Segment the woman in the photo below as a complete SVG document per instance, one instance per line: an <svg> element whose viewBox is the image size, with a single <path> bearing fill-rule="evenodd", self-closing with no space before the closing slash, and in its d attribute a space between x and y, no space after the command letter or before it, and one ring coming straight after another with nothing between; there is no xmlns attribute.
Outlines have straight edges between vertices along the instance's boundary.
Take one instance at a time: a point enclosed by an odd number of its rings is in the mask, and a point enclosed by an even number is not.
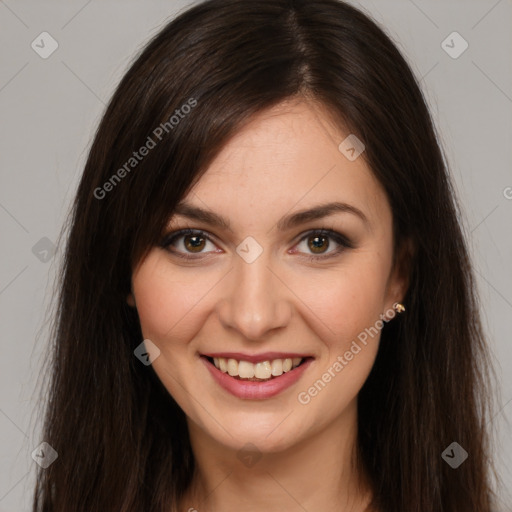
<svg viewBox="0 0 512 512"><path fill-rule="evenodd" d="M33 511L328 510L395 512L489 512L491 498L485 418L487 402L485 349L470 266L447 170L423 96L406 62L384 32L358 10L336 0L209 0L190 9L168 24L147 46L123 78L101 121L77 192L62 275L44 437L59 457L38 475Z"/></svg>

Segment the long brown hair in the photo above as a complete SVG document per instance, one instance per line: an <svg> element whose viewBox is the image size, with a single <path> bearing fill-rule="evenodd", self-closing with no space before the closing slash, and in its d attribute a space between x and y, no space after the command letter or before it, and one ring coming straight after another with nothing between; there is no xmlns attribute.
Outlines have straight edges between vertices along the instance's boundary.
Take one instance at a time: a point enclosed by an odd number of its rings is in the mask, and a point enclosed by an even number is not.
<svg viewBox="0 0 512 512"><path fill-rule="evenodd" d="M164 226L175 207L232 135L254 114L292 97L306 96L327 106L336 120L365 142L364 158L385 189L392 208L396 249L408 238L415 248L410 264L410 285L404 301L408 312L384 327L374 367L359 396L359 456L374 489L374 504L381 512L490 512L488 443L484 426L488 402L486 352L470 264L447 168L424 97L407 63L383 30L357 9L335 0L211 0L195 5L165 26L140 54L121 81L104 114L92 144L70 216L48 367L51 379L43 391L45 410L44 439L60 454L52 466L38 471L33 512L174 511L192 477L195 466L184 415L150 367L142 364L132 353L143 340L136 312L127 302L133 266L161 239ZM455 440L470 456L455 470L441 458L442 452Z"/></svg>

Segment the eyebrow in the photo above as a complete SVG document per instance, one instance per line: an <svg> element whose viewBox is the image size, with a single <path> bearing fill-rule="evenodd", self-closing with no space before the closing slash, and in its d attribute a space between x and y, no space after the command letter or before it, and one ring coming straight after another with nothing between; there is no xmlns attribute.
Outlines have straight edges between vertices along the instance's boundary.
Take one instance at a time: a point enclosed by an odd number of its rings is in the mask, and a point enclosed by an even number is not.
<svg viewBox="0 0 512 512"><path fill-rule="evenodd" d="M321 204L308 209L301 210L281 218L276 225L277 229L281 231L285 231L292 228L310 221L317 220L338 213L349 213L358 217L364 222L367 227L371 227L368 219L362 211L354 206L341 202L332 202ZM188 218L207 223L207 224L233 232L230 224L228 220L212 211L195 206L185 202L181 202L175 207L174 214L183 216Z"/></svg>

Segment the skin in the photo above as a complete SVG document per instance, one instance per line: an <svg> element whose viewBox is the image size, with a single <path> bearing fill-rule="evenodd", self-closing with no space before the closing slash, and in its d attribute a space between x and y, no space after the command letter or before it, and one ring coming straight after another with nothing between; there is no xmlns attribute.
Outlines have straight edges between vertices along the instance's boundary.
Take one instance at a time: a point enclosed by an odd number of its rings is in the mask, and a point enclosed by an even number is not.
<svg viewBox="0 0 512 512"><path fill-rule="evenodd" d="M153 369L186 414L197 469L192 486L183 499L180 510L310 511L366 511L371 492L363 474L351 462L356 444L357 396L375 361L380 333L372 338L332 380L306 404L299 403L297 394L308 390L348 350L355 339L404 297L407 284L399 263L393 267L392 213L384 190L361 157L351 163L337 148L349 133L333 123L323 106L304 100L290 100L257 115L229 141L185 199L189 203L215 212L230 221L233 232L175 214L170 220L168 233L184 228L201 229L215 237L214 241L205 240L196 260L188 262L171 251L194 255L183 236L169 248L154 247L133 271L130 304L137 309L144 337L157 345L162 353L153 361ZM229 394L214 381L198 355L214 351L262 352L277 351L311 354L315 360L296 383L272 399L244 400ZM281 231L275 225L284 215L332 201L343 201L361 210L368 222L349 212L340 212ZM354 245L336 254L337 242L329 237L316 253L309 230L327 228L346 236ZM251 264L240 257L235 249L249 235L263 247L263 253ZM255 445L262 457L249 468L236 455L248 443ZM329 254L324 260L310 261L307 256Z"/></svg>

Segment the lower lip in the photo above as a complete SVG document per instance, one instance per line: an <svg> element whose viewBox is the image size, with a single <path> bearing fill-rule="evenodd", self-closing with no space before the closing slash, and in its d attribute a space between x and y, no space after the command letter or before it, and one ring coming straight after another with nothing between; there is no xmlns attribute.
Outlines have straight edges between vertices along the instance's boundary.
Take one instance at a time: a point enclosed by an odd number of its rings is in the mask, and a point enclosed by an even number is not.
<svg viewBox="0 0 512 512"><path fill-rule="evenodd" d="M309 366L314 359L309 358L301 364L288 372L283 373L282 375L263 382L238 380L223 372L214 366L207 358L202 356L201 359L213 377L220 386L238 398L258 400L267 399L277 395L294 384L301 376Z"/></svg>

